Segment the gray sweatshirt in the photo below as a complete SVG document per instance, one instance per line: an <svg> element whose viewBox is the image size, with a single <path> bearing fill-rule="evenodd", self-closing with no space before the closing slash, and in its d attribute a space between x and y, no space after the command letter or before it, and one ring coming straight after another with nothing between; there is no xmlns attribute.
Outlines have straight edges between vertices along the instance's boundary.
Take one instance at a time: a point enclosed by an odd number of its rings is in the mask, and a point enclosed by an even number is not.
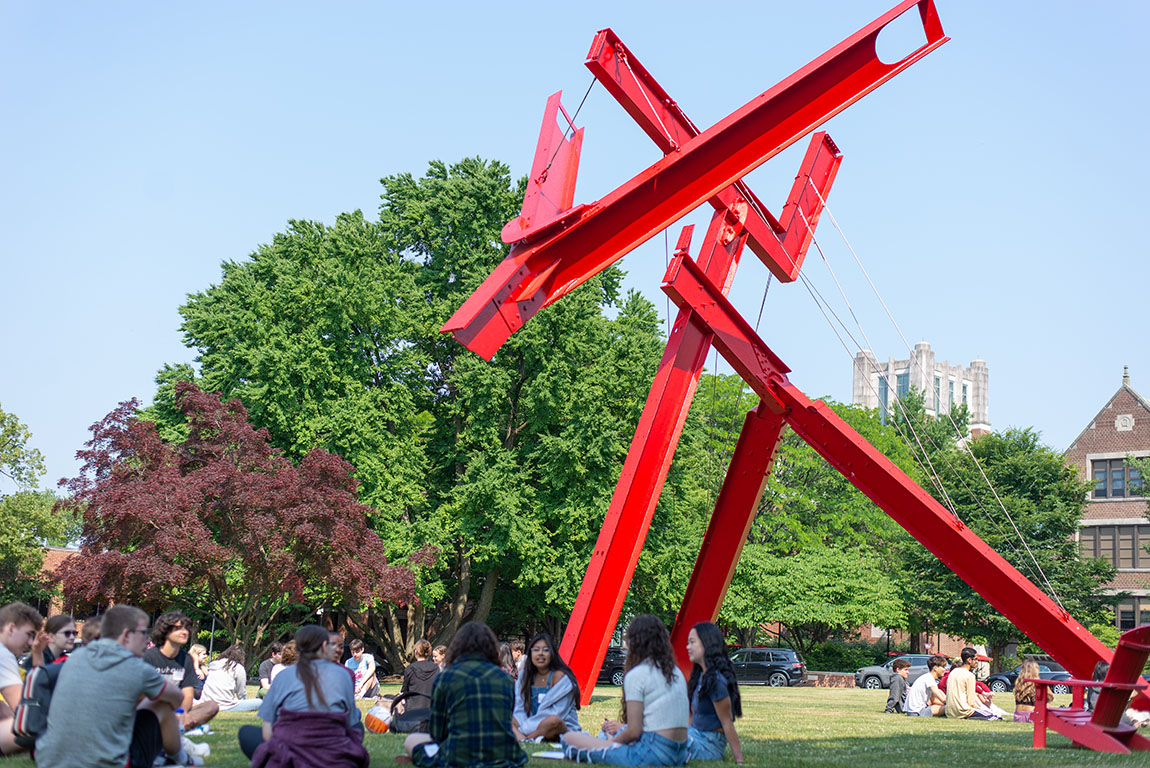
<svg viewBox="0 0 1150 768"><path fill-rule="evenodd" d="M47 729L36 743L36 765L40 768L58 768L81 765L97 768L122 768L127 763L138 699L142 696L154 699L164 689L165 681L155 669L113 640L101 639L70 654L61 671L52 696Z"/></svg>

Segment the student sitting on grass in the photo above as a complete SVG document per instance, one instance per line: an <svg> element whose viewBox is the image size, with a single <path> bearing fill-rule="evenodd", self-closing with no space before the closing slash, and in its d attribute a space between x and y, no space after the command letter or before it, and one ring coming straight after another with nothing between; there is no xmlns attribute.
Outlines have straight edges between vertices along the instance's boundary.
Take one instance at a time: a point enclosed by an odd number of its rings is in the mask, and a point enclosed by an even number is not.
<svg viewBox="0 0 1150 768"><path fill-rule="evenodd" d="M481 622L469 622L461 627L453 638L445 658L446 668L437 676L433 685L429 734L413 733L406 738L404 745L407 756L396 757L396 761L434 768L452 768L468 766L487 768L511 768L524 765L528 759L514 735L512 725L513 683L498 665L497 640L491 629Z"/></svg>
<svg viewBox="0 0 1150 768"><path fill-rule="evenodd" d="M1013 721L1029 723L1035 708L1036 698L1036 684L1027 680L1039 679L1040 674L1039 665L1033 659L1026 659L1020 666L1019 673L1014 686L1015 709Z"/></svg>
<svg viewBox="0 0 1150 768"><path fill-rule="evenodd" d="M425 639L420 639L415 645L414 649L415 661L405 668L400 695L408 694L404 702L406 711L430 708L433 680L440 672L439 666L429 659L432 652L432 645Z"/></svg>
<svg viewBox="0 0 1150 768"><path fill-rule="evenodd" d="M686 681L676 666L667 631L661 620L651 615L640 615L631 621L625 633L624 647L627 652L623 687L626 727L618 730L606 743L589 734L574 732L560 736L566 758L573 761L619 765L682 765L686 764L689 715Z"/></svg>
<svg viewBox="0 0 1150 768"><path fill-rule="evenodd" d="M201 700L203 690L208 674L208 655L207 648L201 644L197 643L190 646L187 651L188 655L192 661L196 679L194 687L194 700Z"/></svg>
<svg viewBox="0 0 1150 768"><path fill-rule="evenodd" d="M973 668L977 663L977 651L970 646L961 650L961 664L950 671L945 710L948 718L959 719L982 720L997 719L997 716L988 714L978 696Z"/></svg>
<svg viewBox="0 0 1150 768"><path fill-rule="evenodd" d="M153 666L140 660L148 641L148 615L133 606L117 604L105 613L102 620L102 640L96 640L71 654L61 669L53 693L46 729L37 740L35 757L39 766L83 766L94 768L149 768L167 752L171 764L181 765L202 764L202 760L190 758L182 748L175 710L184 701L180 687L165 680Z"/></svg>
<svg viewBox="0 0 1150 768"><path fill-rule="evenodd" d="M209 722L218 712L218 706L213 702L204 701L194 705L196 675L193 660L183 647L190 639L192 624L186 615L178 611L171 611L160 615L152 629L152 639L156 646L144 652L144 660L154 666L161 676L183 691L184 698L181 706L184 710L183 724L187 732Z"/></svg>
<svg viewBox="0 0 1150 768"><path fill-rule="evenodd" d="M726 746L730 744L735 763L744 764L740 741L734 723L735 718L742 716L741 699L735 672L728 656L722 631L712 622L700 622L691 629L688 636L687 649L692 668L687 688L692 716L691 724L688 729L688 760L724 760Z"/></svg>
<svg viewBox="0 0 1150 768"><path fill-rule="evenodd" d="M521 740L552 740L562 733L581 730L578 719L580 694L578 684L572 671L560 656L549 633L539 633L531 642L523 670L515 684L515 704L512 722L516 737Z"/></svg>
<svg viewBox="0 0 1150 768"><path fill-rule="evenodd" d="M45 623L44 630L47 645L43 645L43 637L40 643L34 644L32 652L28 656L21 660L21 666L27 673L35 666L47 666L62 658L74 648L77 636L75 624L72 616L65 614L50 617Z"/></svg>
<svg viewBox="0 0 1150 768"><path fill-rule="evenodd" d="M232 645L227 648L216 661L211 662L203 690L203 700L216 702L219 706L220 711L254 711L260 707L260 698L246 699L247 674L244 664L246 656L242 646Z"/></svg>
<svg viewBox="0 0 1150 768"><path fill-rule="evenodd" d="M356 680L356 698L373 698L379 696L379 685L376 673L377 667L373 654L365 652L363 640L355 639L348 645L351 655L345 663L345 667L353 672Z"/></svg>
<svg viewBox="0 0 1150 768"><path fill-rule="evenodd" d="M898 658L892 664L893 675L884 713L905 713L904 705L908 690L907 680L909 675L910 663L907 659Z"/></svg>
<svg viewBox="0 0 1150 768"><path fill-rule="evenodd" d="M1093 711L1095 705L1102 688L1094 687L1086 688L1085 707L1086 711ZM1110 667L1109 663L1102 661L1098 661L1095 666L1092 677L1093 681L1104 681L1108 672Z"/></svg>
<svg viewBox="0 0 1150 768"><path fill-rule="evenodd" d="M247 725L239 727L238 738L243 753L252 759L252 768L279 768L289 766L298 768L359 768L368 766L369 756L362 744L364 734L352 679L343 668L329 660L329 634L325 628L312 624L300 628L296 633L294 643L299 655L296 663L287 667L277 674L258 711L263 727Z"/></svg>
<svg viewBox="0 0 1150 768"><path fill-rule="evenodd" d="M269 654L268 658L262 661L258 667L259 689L257 693L257 698L263 699L271 685L272 669L280 662L283 646L281 642L273 642L269 648Z"/></svg>
<svg viewBox="0 0 1150 768"><path fill-rule="evenodd" d="M927 671L918 677L908 692L905 706L907 715L924 717L939 716L945 716L946 695L938 687L938 682L946 671L947 659L940 655L934 655L929 658L927 664Z"/></svg>
<svg viewBox="0 0 1150 768"><path fill-rule="evenodd" d="M12 728L15 710L22 700L23 679L16 659L28 650L39 633L43 618L33 607L21 602L13 602L0 609L0 696L3 700L0 704L0 756L15 754L24 750L16 744Z"/></svg>

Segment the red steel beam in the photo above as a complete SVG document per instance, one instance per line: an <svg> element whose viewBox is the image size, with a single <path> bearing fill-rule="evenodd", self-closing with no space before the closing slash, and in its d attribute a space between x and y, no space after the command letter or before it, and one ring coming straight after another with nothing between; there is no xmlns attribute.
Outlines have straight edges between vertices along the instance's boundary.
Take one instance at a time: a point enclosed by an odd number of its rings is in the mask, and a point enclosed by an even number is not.
<svg viewBox="0 0 1150 768"><path fill-rule="evenodd" d="M610 28L596 33L585 65L666 155L678 149L701 132ZM717 210L731 210L736 212L740 196L749 203L744 223L749 235L748 246L781 282L790 282L796 278L802 262L802 254L790 254L776 236L786 232L786 228L775 218L744 181L739 180L707 201Z"/></svg>
<svg viewBox="0 0 1150 768"><path fill-rule="evenodd" d="M699 622L714 622L725 597L758 507L785 423L784 418L763 405L747 414L680 608L671 631L671 641L678 665L688 677L692 666L686 651L687 637L691 628Z"/></svg>
<svg viewBox="0 0 1150 768"><path fill-rule="evenodd" d="M1097 661L1109 661L1113 653L1101 642L834 413L826 404L813 402L786 379L786 367L744 321L723 294L687 256L680 254L670 263L663 289L679 307L692 309L692 321L714 335L713 343L750 386L806 441L834 467L1024 633L1078 677L1089 677Z"/></svg>
<svg viewBox="0 0 1150 768"><path fill-rule="evenodd" d="M705 201L709 199L854 102L946 42L932 0L907 0L715 125L696 136L600 200L513 246L507 258L441 328L467 347L488 360L509 337L544 306L554 302ZM886 64L878 58L874 44L882 28L903 13L917 6L927 42L898 63Z"/></svg>
<svg viewBox="0 0 1150 768"><path fill-rule="evenodd" d="M587 701L608 646L672 460L711 342L690 322L688 310L680 310L647 399L572 612L560 650L574 672ZM780 239L800 257L811 241L806 221L815 225L842 158L822 131L811 137L809 147L792 187L783 216L791 224ZM729 290L742 248L748 236L739 219L730 212L715 211L699 258L707 275L725 291ZM676 251L687 252L693 227L686 227L680 237Z"/></svg>

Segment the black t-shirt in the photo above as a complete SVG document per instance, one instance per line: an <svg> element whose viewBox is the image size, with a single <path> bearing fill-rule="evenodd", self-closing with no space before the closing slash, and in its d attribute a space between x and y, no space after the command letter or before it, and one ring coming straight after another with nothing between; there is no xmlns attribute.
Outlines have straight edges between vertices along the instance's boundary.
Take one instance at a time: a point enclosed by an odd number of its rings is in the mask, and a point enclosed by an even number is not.
<svg viewBox="0 0 1150 768"><path fill-rule="evenodd" d="M175 658L169 658L162 653L159 647L153 647L144 652L143 660L153 666L165 680L180 688L195 688L197 681L193 660L183 649L179 650Z"/></svg>
<svg viewBox="0 0 1150 768"><path fill-rule="evenodd" d="M261 681L267 679L270 684L271 672L275 664L275 663L270 657L259 664L258 672L258 676Z"/></svg>

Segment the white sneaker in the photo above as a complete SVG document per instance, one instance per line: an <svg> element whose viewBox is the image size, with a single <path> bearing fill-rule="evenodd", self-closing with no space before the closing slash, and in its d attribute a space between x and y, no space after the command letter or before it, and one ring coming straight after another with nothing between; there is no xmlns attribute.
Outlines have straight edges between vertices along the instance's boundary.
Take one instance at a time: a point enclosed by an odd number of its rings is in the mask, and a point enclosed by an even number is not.
<svg viewBox="0 0 1150 768"><path fill-rule="evenodd" d="M202 757L190 755L185 748L181 748L179 752L175 755L170 755L166 756L166 762L162 765L191 766L200 766L204 765L204 760Z"/></svg>
<svg viewBox="0 0 1150 768"><path fill-rule="evenodd" d="M181 737L181 747L191 756L206 757L210 756L211 748L209 744L194 742L186 737Z"/></svg>

